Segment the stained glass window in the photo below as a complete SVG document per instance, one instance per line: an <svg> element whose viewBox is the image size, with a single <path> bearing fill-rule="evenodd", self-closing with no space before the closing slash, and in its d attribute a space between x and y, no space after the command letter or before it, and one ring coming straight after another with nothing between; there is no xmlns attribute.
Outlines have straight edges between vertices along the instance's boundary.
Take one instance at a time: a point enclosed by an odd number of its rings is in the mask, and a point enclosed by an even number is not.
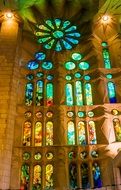
<svg viewBox="0 0 121 190"><path fill-rule="evenodd" d="M53 145L53 123L50 121L49 120L46 124L46 145Z"/></svg>
<svg viewBox="0 0 121 190"><path fill-rule="evenodd" d="M49 152L46 154L46 158L49 160L51 160L53 157L53 153Z"/></svg>
<svg viewBox="0 0 121 190"><path fill-rule="evenodd" d="M95 122L93 121L89 121L88 125L89 137L89 144L97 144L96 133Z"/></svg>
<svg viewBox="0 0 121 190"><path fill-rule="evenodd" d="M65 68L68 70L72 70L75 69L76 66L74 62L68 61L70 62L66 62L65 64Z"/></svg>
<svg viewBox="0 0 121 190"><path fill-rule="evenodd" d="M119 119L115 118L113 121L114 128L116 139L116 141L121 141L121 124Z"/></svg>
<svg viewBox="0 0 121 190"><path fill-rule="evenodd" d="M23 132L23 146L30 146L31 144L31 122L27 121L24 123Z"/></svg>
<svg viewBox="0 0 121 190"><path fill-rule="evenodd" d="M36 60L41 61L45 59L46 58L46 54L42 52L37 52L35 55Z"/></svg>
<svg viewBox="0 0 121 190"><path fill-rule="evenodd" d="M87 151L82 151L80 154L80 156L82 160L86 159L88 154Z"/></svg>
<svg viewBox="0 0 121 190"><path fill-rule="evenodd" d="M25 97L25 103L27 106L31 106L32 105L33 95L33 84L32 83L28 83L26 84Z"/></svg>
<svg viewBox="0 0 121 190"><path fill-rule="evenodd" d="M85 112L80 111L79 110L77 114L79 118L81 118L85 117Z"/></svg>
<svg viewBox="0 0 121 190"><path fill-rule="evenodd" d="M104 63L104 67L107 69L111 69L111 64L109 51L107 46L108 46L107 42L102 42L103 51L102 49L102 51Z"/></svg>
<svg viewBox="0 0 121 190"><path fill-rule="evenodd" d="M110 81L110 83L109 81L107 85L108 89L108 95L110 103L116 103L117 102L116 98L116 94L115 85L114 83Z"/></svg>
<svg viewBox="0 0 121 190"><path fill-rule="evenodd" d="M21 185L20 185L22 190L23 189L26 190L24 189L29 190L29 186L30 174L30 170L29 165L25 164L23 164L21 168Z"/></svg>
<svg viewBox="0 0 121 190"><path fill-rule="evenodd" d="M99 165L96 163L94 163L92 169L93 174L94 188L98 188L102 187L101 173Z"/></svg>
<svg viewBox="0 0 121 190"><path fill-rule="evenodd" d="M70 188L72 188L72 189L77 187L77 165L74 163L70 163L69 168L69 178L70 184Z"/></svg>
<svg viewBox="0 0 121 190"><path fill-rule="evenodd" d="M51 70L53 66L53 63L49 61L46 61L42 63L42 68L46 70Z"/></svg>
<svg viewBox="0 0 121 190"><path fill-rule="evenodd" d="M81 172L82 184L82 188L85 189L89 188L90 187L89 180L89 176L88 175L89 171L88 164L86 163L82 163L81 166Z"/></svg>
<svg viewBox="0 0 121 190"><path fill-rule="evenodd" d="M76 79L77 77L77 79L81 78L81 74L78 72L77 71L74 75Z"/></svg>
<svg viewBox="0 0 121 190"><path fill-rule="evenodd" d="M74 123L71 121L69 121L68 124L68 128L67 137L68 145L74 145L75 143L75 132Z"/></svg>
<svg viewBox="0 0 121 190"><path fill-rule="evenodd" d="M86 83L85 86L85 92L86 104L89 105L93 105L92 95L92 91L91 84L90 83Z"/></svg>
<svg viewBox="0 0 121 190"><path fill-rule="evenodd" d="M82 145L86 145L86 140L85 127L85 123L83 121L79 121L81 122L78 122L78 144Z"/></svg>
<svg viewBox="0 0 121 190"><path fill-rule="evenodd" d="M69 159L75 159L77 155L75 151L71 151L71 153L70 151L68 155Z"/></svg>
<svg viewBox="0 0 121 190"><path fill-rule="evenodd" d="M27 65L27 68L30 70L34 70L39 68L39 63L33 60L34 61L29 61Z"/></svg>
<svg viewBox="0 0 121 190"><path fill-rule="evenodd" d="M35 152L34 159L38 161L38 159L39 161L42 157L41 153L37 152L36 154Z"/></svg>
<svg viewBox="0 0 121 190"><path fill-rule="evenodd" d="M68 84L70 83L66 84L66 103L68 106L72 106L73 104L73 93L72 84Z"/></svg>
<svg viewBox="0 0 121 190"><path fill-rule="evenodd" d="M29 74L25 77L29 80L33 80L34 76L35 75Z"/></svg>
<svg viewBox="0 0 121 190"><path fill-rule="evenodd" d="M53 165L49 164L47 165L46 166L46 188L50 189L48 188L53 187Z"/></svg>
<svg viewBox="0 0 121 190"><path fill-rule="evenodd" d="M31 156L29 152L24 152L23 155L23 160L25 160L25 161L29 160Z"/></svg>
<svg viewBox="0 0 121 190"><path fill-rule="evenodd" d="M38 29L37 29L36 33L35 33L38 38L38 42L41 44L43 44L43 47L46 49L53 49L58 52L63 51L61 50L66 49L68 50L72 49L73 45L75 45L79 43L79 39L81 35L79 34L81 33L77 32L77 27L75 25L71 25L71 22L69 21L64 21L60 19L56 18L58 19L49 19L45 21L45 25L38 25Z"/></svg>
<svg viewBox="0 0 121 190"><path fill-rule="evenodd" d="M33 189L40 190L41 188L41 179L42 175L41 177L42 173L41 174L42 170L41 172L41 166L39 165L35 165L34 167L34 171L33 184Z"/></svg>
<svg viewBox="0 0 121 190"><path fill-rule="evenodd" d="M36 91L36 105L38 106L43 105L43 87L44 89L43 81L39 80L38 82L37 80Z"/></svg>
<svg viewBox="0 0 121 190"><path fill-rule="evenodd" d="M85 61L79 63L79 68L82 70L87 70L89 67L89 63Z"/></svg>
<svg viewBox="0 0 121 190"><path fill-rule="evenodd" d="M40 122L36 122L35 127L35 146L42 146L42 123Z"/></svg>
<svg viewBox="0 0 121 190"><path fill-rule="evenodd" d="M98 152L94 150L92 151L91 152L91 156L94 158L98 158L99 156Z"/></svg>
<svg viewBox="0 0 121 190"><path fill-rule="evenodd" d="M53 88L53 84L51 83L47 83L46 88L47 104L47 106L49 106L53 105L53 92L54 94Z"/></svg>
<svg viewBox="0 0 121 190"><path fill-rule="evenodd" d="M81 81L76 81L76 87L75 85L76 90L75 88L76 96L76 105L81 106L83 105L83 100L82 89L82 85Z"/></svg>
<svg viewBox="0 0 121 190"><path fill-rule="evenodd" d="M106 77L108 79L112 79L112 74L107 74Z"/></svg>
<svg viewBox="0 0 121 190"><path fill-rule="evenodd" d="M82 59L82 55L79 53L73 53L72 55L72 59L76 61L78 61Z"/></svg>

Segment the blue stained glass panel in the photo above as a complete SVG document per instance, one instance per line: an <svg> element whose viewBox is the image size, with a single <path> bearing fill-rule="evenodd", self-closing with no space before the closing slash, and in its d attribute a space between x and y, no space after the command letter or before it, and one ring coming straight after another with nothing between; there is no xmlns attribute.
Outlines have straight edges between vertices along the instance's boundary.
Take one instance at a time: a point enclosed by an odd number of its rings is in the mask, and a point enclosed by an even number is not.
<svg viewBox="0 0 121 190"><path fill-rule="evenodd" d="M27 65L27 68L31 70L34 70L39 68L39 64L35 61L29 61Z"/></svg>
<svg viewBox="0 0 121 190"><path fill-rule="evenodd" d="M67 36L70 37L68 36L73 37L80 37L82 35L79 33L76 32L72 33L67 33L66 36Z"/></svg>
<svg viewBox="0 0 121 190"><path fill-rule="evenodd" d="M66 84L66 103L68 106L72 106L73 104L73 95L72 84L68 84L70 83Z"/></svg>
<svg viewBox="0 0 121 190"><path fill-rule="evenodd" d="M59 41L58 41L56 45L55 50L59 52L60 51L62 50L62 47Z"/></svg>
<svg viewBox="0 0 121 190"><path fill-rule="evenodd" d="M38 52L35 54L35 58L40 61L45 59L46 58L46 54L42 52Z"/></svg>
<svg viewBox="0 0 121 190"><path fill-rule="evenodd" d="M53 66L52 62L48 61L46 61L42 63L42 68L46 70L51 70Z"/></svg>
<svg viewBox="0 0 121 190"><path fill-rule="evenodd" d="M101 188L102 186L101 173L99 165L96 163L94 163L92 169L93 174L94 188Z"/></svg>
<svg viewBox="0 0 121 190"><path fill-rule="evenodd" d="M72 45L69 44L69 43L62 39L62 41L66 50L67 48L68 50L72 49Z"/></svg>
<svg viewBox="0 0 121 190"><path fill-rule="evenodd" d="M87 163L83 162L81 165L81 170L82 184L82 188L85 189L89 189L90 188L89 179L89 168Z"/></svg>
<svg viewBox="0 0 121 190"><path fill-rule="evenodd" d="M75 85L76 90L75 88L76 96L76 105L81 106L83 105L83 100L82 89L82 85L81 81L76 81L76 87Z"/></svg>
<svg viewBox="0 0 121 190"><path fill-rule="evenodd" d="M90 83L86 83L85 85L85 89L86 103L88 105L93 105L92 96L92 91L91 84Z"/></svg>
<svg viewBox="0 0 121 190"><path fill-rule="evenodd" d="M43 105L43 89L44 85L43 87L43 81L39 80L38 82L37 80L36 89L36 105L39 106Z"/></svg>
<svg viewBox="0 0 121 190"><path fill-rule="evenodd" d="M108 95L110 103L116 103L117 102L116 98L116 94L115 85L114 83L110 81L110 83L109 81L107 85L108 87Z"/></svg>
<svg viewBox="0 0 121 190"><path fill-rule="evenodd" d="M33 84L32 83L28 83L26 84L25 97L25 103L27 106L31 106L32 105L33 97Z"/></svg>
<svg viewBox="0 0 121 190"><path fill-rule="evenodd" d="M66 37L65 39L74 44L78 44L79 42L79 41L73 38Z"/></svg>
<svg viewBox="0 0 121 190"><path fill-rule="evenodd" d="M76 26L73 26L69 27L69 28L64 31L66 32L70 32L76 30L78 28Z"/></svg>
<svg viewBox="0 0 121 190"><path fill-rule="evenodd" d="M30 178L30 168L28 164L23 164L21 168L21 187L19 188L23 189L23 188L28 186Z"/></svg>

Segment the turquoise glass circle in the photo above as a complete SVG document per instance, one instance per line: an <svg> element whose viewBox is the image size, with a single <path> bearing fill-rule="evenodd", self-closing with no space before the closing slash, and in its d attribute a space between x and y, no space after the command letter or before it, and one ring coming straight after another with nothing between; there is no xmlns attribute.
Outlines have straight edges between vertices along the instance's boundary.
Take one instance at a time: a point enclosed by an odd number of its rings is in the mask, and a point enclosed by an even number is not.
<svg viewBox="0 0 121 190"><path fill-rule="evenodd" d="M107 47L108 45L108 43L107 42L103 42L101 43L102 47Z"/></svg>
<svg viewBox="0 0 121 190"><path fill-rule="evenodd" d="M112 74L107 74L106 77L108 79L112 79Z"/></svg>
<svg viewBox="0 0 121 190"><path fill-rule="evenodd" d="M45 59L46 57L45 53L41 52L37 52L35 55L35 58L40 61Z"/></svg>
<svg viewBox="0 0 121 190"><path fill-rule="evenodd" d="M52 62L48 61L42 63L42 68L46 70L48 70L52 69L53 65Z"/></svg>
<svg viewBox="0 0 121 190"><path fill-rule="evenodd" d="M25 77L29 80L33 80L34 76L31 74L29 74Z"/></svg>
<svg viewBox="0 0 121 190"><path fill-rule="evenodd" d="M53 75L47 75L47 80L51 81L52 79L53 81Z"/></svg>
<svg viewBox="0 0 121 190"><path fill-rule="evenodd" d="M71 62L67 62L65 63L65 67L67 70L71 70L75 69L76 66L75 63Z"/></svg>
<svg viewBox="0 0 121 190"><path fill-rule="evenodd" d="M73 53L72 55L72 59L76 61L78 61L82 59L82 55L79 53Z"/></svg>
<svg viewBox="0 0 121 190"><path fill-rule="evenodd" d="M93 117L94 116L94 112L90 111L89 110L88 115L89 117Z"/></svg>
<svg viewBox="0 0 121 190"><path fill-rule="evenodd" d="M70 81L71 79L72 81L72 76L70 75L66 75L66 80Z"/></svg>
<svg viewBox="0 0 121 190"><path fill-rule="evenodd" d="M79 63L79 68L82 70L87 70L89 67L89 63L85 61Z"/></svg>
<svg viewBox="0 0 121 190"><path fill-rule="evenodd" d="M54 32L53 31L53 36L56 38L61 38L65 35L64 34L62 31L58 30Z"/></svg>
<svg viewBox="0 0 121 190"><path fill-rule="evenodd" d="M85 117L85 112L81 111L80 110L77 114L79 118L81 118Z"/></svg>
<svg viewBox="0 0 121 190"><path fill-rule="evenodd" d="M84 80L88 81L92 78L88 75L85 75L84 78Z"/></svg>
<svg viewBox="0 0 121 190"><path fill-rule="evenodd" d="M31 70L33 70L38 69L39 65L36 61L29 61L27 65L27 68Z"/></svg>
<svg viewBox="0 0 121 190"><path fill-rule="evenodd" d="M77 72L74 74L75 78L81 78L81 74L78 72Z"/></svg>
<svg viewBox="0 0 121 190"><path fill-rule="evenodd" d="M45 75L41 72L39 72L35 75L39 78L40 78L44 76Z"/></svg>

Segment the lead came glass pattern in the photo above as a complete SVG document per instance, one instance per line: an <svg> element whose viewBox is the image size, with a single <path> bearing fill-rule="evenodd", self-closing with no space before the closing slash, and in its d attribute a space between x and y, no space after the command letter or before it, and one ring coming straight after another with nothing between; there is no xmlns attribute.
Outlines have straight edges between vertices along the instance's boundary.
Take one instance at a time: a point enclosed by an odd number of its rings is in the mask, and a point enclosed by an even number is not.
<svg viewBox="0 0 121 190"><path fill-rule="evenodd" d="M52 164L48 164L47 166L46 164L46 188L48 189L52 187L53 187L53 165Z"/></svg>
<svg viewBox="0 0 121 190"><path fill-rule="evenodd" d="M41 171L41 166L39 165L35 165L34 168L34 172L33 185L33 189L41 190L41 174L42 176Z"/></svg>
<svg viewBox="0 0 121 190"><path fill-rule="evenodd" d="M75 132L74 123L71 121L69 121L68 124L67 137L68 145L75 145Z"/></svg>
<svg viewBox="0 0 121 190"><path fill-rule="evenodd" d="M28 83L26 84L25 97L25 105L30 106L32 105L33 97L33 92L34 88L33 90L33 84L32 83Z"/></svg>
<svg viewBox="0 0 121 190"><path fill-rule="evenodd" d="M40 122L36 122L35 127L35 146L42 146L42 123Z"/></svg>
<svg viewBox="0 0 121 190"><path fill-rule="evenodd" d="M23 132L23 146L30 146L31 144L31 122L27 121L24 123Z"/></svg>
<svg viewBox="0 0 121 190"><path fill-rule="evenodd" d="M30 168L28 164L23 164L21 168L21 185L20 185L22 190L23 189L25 188L23 187L28 187L30 178Z"/></svg>
<svg viewBox="0 0 121 190"><path fill-rule="evenodd" d="M43 103L43 97L44 99L43 94L43 87L44 89L43 81L39 80L38 82L37 80L36 89L36 105L38 106L43 105L44 101Z"/></svg>
<svg viewBox="0 0 121 190"><path fill-rule="evenodd" d="M102 42L102 46L103 48L102 52L103 56L104 64L105 69L111 69L111 63L110 56L108 48L108 46L107 42Z"/></svg>
<svg viewBox="0 0 121 190"><path fill-rule="evenodd" d="M38 43L42 44L44 48L50 50L48 49L53 49L58 52L62 51L64 49L69 50L73 48L73 46L78 44L80 39L81 35L77 30L77 28L74 24L73 26L70 21L64 21L58 18L54 19L50 19L46 20L44 24L41 24L37 26L37 30L35 33L38 39Z"/></svg>
<svg viewBox="0 0 121 190"><path fill-rule="evenodd" d="M83 105L83 100L82 89L82 85L81 81L76 81L76 90L75 88L76 94L76 105L81 106Z"/></svg>
<svg viewBox="0 0 121 190"><path fill-rule="evenodd" d="M68 106L72 106L73 104L73 93L72 84L68 84L70 83L66 84L66 103Z"/></svg>
<svg viewBox="0 0 121 190"><path fill-rule="evenodd" d="M49 106L53 105L53 95L54 97L53 84L51 83L47 83L46 88L46 94L47 98L46 96L47 101L46 105L47 103L47 106Z"/></svg>
<svg viewBox="0 0 121 190"><path fill-rule="evenodd" d="M116 97L115 84L114 83L110 81L110 83L109 81L107 85L108 89L108 95L110 103L116 103L117 102Z"/></svg>
<svg viewBox="0 0 121 190"><path fill-rule="evenodd" d="M81 122L78 122L78 144L81 145L86 145L86 138L85 127L85 123L83 121L79 121Z"/></svg>

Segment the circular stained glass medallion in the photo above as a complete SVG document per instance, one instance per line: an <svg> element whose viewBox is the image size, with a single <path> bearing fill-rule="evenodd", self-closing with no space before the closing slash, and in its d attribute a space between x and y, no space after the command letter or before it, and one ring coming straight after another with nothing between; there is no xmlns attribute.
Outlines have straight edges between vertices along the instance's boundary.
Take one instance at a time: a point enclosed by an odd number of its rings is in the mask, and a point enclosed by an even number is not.
<svg viewBox="0 0 121 190"><path fill-rule="evenodd" d="M107 74L106 77L108 79L112 79L112 74Z"/></svg>
<svg viewBox="0 0 121 190"><path fill-rule="evenodd" d="M97 151L93 150L92 152L91 150L91 155L94 159L95 158L99 157L99 155Z"/></svg>
<svg viewBox="0 0 121 190"><path fill-rule="evenodd" d="M84 80L88 81L92 78L88 75L85 75L84 78Z"/></svg>
<svg viewBox="0 0 121 190"><path fill-rule="evenodd" d="M94 116L94 112L90 111L87 113L90 118Z"/></svg>
<svg viewBox="0 0 121 190"><path fill-rule="evenodd" d="M102 47L107 47L108 45L108 43L107 42L103 42L101 43Z"/></svg>
<svg viewBox="0 0 121 190"><path fill-rule="evenodd" d="M34 76L35 75L29 74L25 77L29 80L33 80Z"/></svg>
<svg viewBox="0 0 121 190"><path fill-rule="evenodd" d="M46 115L49 119L50 118L53 116L53 112L49 111L46 113Z"/></svg>
<svg viewBox="0 0 121 190"><path fill-rule="evenodd" d="M36 76L39 78L43 77L45 75L41 72L37 72Z"/></svg>
<svg viewBox="0 0 121 190"><path fill-rule="evenodd" d="M78 72L77 72L74 74L75 78L81 78L81 74Z"/></svg>
<svg viewBox="0 0 121 190"><path fill-rule="evenodd" d="M71 25L71 22L67 20L65 21L58 18L54 19L50 19L46 20L44 24L43 25L39 25L37 26L38 28L35 34L38 38L38 42L42 44L45 49L53 49L57 51L58 52L63 51L61 50L65 49L69 50L73 48L73 45L77 45L79 43L79 39L81 35L77 30L77 27L75 25Z"/></svg>
<svg viewBox="0 0 121 190"><path fill-rule="evenodd" d="M54 77L52 76L54 75L47 75L47 80L51 81L51 79L52 81Z"/></svg>
<svg viewBox="0 0 121 190"><path fill-rule="evenodd" d="M81 118L85 117L85 112L81 111L80 110L77 114L79 118Z"/></svg>
<svg viewBox="0 0 121 190"><path fill-rule="evenodd" d="M73 53L72 55L72 59L76 61L78 61L82 59L82 55L79 53Z"/></svg>
<svg viewBox="0 0 121 190"><path fill-rule="evenodd" d="M86 159L88 154L87 155L87 151L82 151L80 154L81 159Z"/></svg>
<svg viewBox="0 0 121 190"><path fill-rule="evenodd" d="M53 157L53 153L49 152L46 154L46 158L49 160L51 160Z"/></svg>
<svg viewBox="0 0 121 190"><path fill-rule="evenodd" d="M34 70L39 68L39 64L35 61L29 61L27 65L27 68L30 70Z"/></svg>
<svg viewBox="0 0 121 190"><path fill-rule="evenodd" d="M38 52L35 54L35 58L39 61L40 61L44 60L46 58L46 54L42 52Z"/></svg>
<svg viewBox="0 0 121 190"><path fill-rule="evenodd" d="M65 67L67 70L71 70L75 69L76 66L74 62L67 62L65 63Z"/></svg>
<svg viewBox="0 0 121 190"><path fill-rule="evenodd" d="M85 61L79 63L79 68L82 70L87 70L89 67L89 63Z"/></svg>
<svg viewBox="0 0 121 190"><path fill-rule="evenodd" d="M34 155L34 159L38 161L39 160L40 160L42 156L41 153L37 152L39 153L37 153Z"/></svg>
<svg viewBox="0 0 121 190"><path fill-rule="evenodd" d="M30 153L26 152L24 153L23 154L23 160L27 161L28 160L29 160L31 156Z"/></svg>
<svg viewBox="0 0 121 190"><path fill-rule="evenodd" d="M66 75L66 80L70 81L71 79L72 81L72 76L70 75Z"/></svg>
<svg viewBox="0 0 121 190"><path fill-rule="evenodd" d="M116 109L114 109L111 111L114 116L118 115L119 113L120 112Z"/></svg>
<svg viewBox="0 0 121 190"><path fill-rule="evenodd" d="M52 62L48 61L46 61L42 63L42 68L46 70L51 70L53 66Z"/></svg>
<svg viewBox="0 0 121 190"><path fill-rule="evenodd" d="M35 114L38 119L42 117L42 112L39 111Z"/></svg>
<svg viewBox="0 0 121 190"><path fill-rule="evenodd" d="M26 118L30 118L32 115L33 114L29 111L25 112L24 114Z"/></svg>
<svg viewBox="0 0 121 190"><path fill-rule="evenodd" d="M73 159L76 158L76 152L72 151L68 153L68 155L69 159Z"/></svg>
<svg viewBox="0 0 121 190"><path fill-rule="evenodd" d="M74 112L70 111L68 111L67 114L68 117L70 118L74 116Z"/></svg>

